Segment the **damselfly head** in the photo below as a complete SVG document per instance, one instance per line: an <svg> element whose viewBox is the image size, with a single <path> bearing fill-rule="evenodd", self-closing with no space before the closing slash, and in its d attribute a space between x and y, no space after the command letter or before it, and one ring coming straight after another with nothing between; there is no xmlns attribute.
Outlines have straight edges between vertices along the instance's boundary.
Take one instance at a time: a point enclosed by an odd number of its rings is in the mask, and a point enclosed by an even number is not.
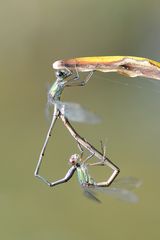
<svg viewBox="0 0 160 240"><path fill-rule="evenodd" d="M73 166L77 164L79 162L80 156L79 154L75 154L71 156L69 160L69 164L73 165Z"/></svg>
<svg viewBox="0 0 160 240"><path fill-rule="evenodd" d="M55 73L57 79L62 80L70 76L71 74L72 73L68 70L66 69L60 69L62 70L57 70Z"/></svg>

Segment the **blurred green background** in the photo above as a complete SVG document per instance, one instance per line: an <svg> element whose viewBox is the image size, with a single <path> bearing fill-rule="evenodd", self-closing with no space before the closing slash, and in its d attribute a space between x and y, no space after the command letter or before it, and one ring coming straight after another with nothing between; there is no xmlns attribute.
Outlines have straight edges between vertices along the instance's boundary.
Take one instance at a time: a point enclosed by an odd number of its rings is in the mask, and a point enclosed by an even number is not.
<svg viewBox="0 0 160 240"><path fill-rule="evenodd" d="M12 1L2 0L0 5L0 34L1 42L0 46L1 116L1 123L0 204L0 238L13 240L32 239L46 240L55 239L78 239L131 239L159 239L160 235L159 231L160 215L159 205L160 197L159 178L160 156L160 112L159 108L160 96L160 82L147 79L138 78L132 79L114 74L106 74L98 73L94 75L85 88L72 88L66 89L63 95L63 100L77 102L97 113L104 121L100 124L95 126L82 124L74 124L77 130L98 149L100 140L106 141L108 155L121 169L121 176L133 176L143 180L143 185L136 192L140 199L139 203L135 205L124 203L102 195L100 197L103 203L98 205L84 197L75 177L68 183L51 189L33 177L34 171L49 123L45 115L48 88L55 78L52 63L59 59L84 56L105 55L130 55L141 56L160 60L160 2L156 0L149 1L141 0L132 1L128 0L115 1L111 0L89 0L85 1L63 0L46 1L36 0L28 1L18 0ZM68 168L68 160L71 154L78 151L76 145L71 137L59 121L55 127L52 139L47 152L41 173L52 181L64 176Z"/></svg>

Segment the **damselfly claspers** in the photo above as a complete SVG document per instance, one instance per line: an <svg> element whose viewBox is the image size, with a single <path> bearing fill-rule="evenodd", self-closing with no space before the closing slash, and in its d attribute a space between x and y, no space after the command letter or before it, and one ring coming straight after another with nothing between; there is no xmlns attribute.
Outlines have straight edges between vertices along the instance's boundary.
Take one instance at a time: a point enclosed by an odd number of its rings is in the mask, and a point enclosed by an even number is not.
<svg viewBox="0 0 160 240"><path fill-rule="evenodd" d="M72 73L67 71L68 70L59 70L55 73L57 78L55 82L49 91L48 95L48 99L49 103L54 105L54 110L52 119L46 138L41 151L34 175L39 178L47 184L48 184L48 181L43 177L39 174L40 168L42 161L49 139L51 136L52 130L57 118L61 118L61 119L65 126L69 131L74 139L85 148L92 154L94 154L97 158L98 159L105 162L113 171L109 179L108 180L108 185L110 185L112 181L113 181L120 171L118 167L113 163L105 156L95 148L85 139L78 134L69 121L69 120L83 122L95 123L100 120L94 114L87 111L78 104L72 103L67 103L60 101L60 98L63 91L65 87L76 86L83 86L89 79L91 75L84 81L78 81L80 80L76 77L72 79L68 80Z"/></svg>

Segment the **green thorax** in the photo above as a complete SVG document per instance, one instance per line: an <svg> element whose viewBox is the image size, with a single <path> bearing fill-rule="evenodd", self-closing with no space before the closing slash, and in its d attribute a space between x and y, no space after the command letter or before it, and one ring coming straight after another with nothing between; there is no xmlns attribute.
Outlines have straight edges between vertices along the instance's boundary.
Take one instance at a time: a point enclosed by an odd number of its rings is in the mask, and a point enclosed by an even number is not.
<svg viewBox="0 0 160 240"><path fill-rule="evenodd" d="M82 185L94 185L95 183L94 179L89 175L87 166L84 164L83 164L78 167L77 168L77 172L78 180L81 186Z"/></svg>
<svg viewBox="0 0 160 240"><path fill-rule="evenodd" d="M49 98L50 98L55 101L58 100L60 100L61 95L64 88L64 82L59 80L56 80L55 82L50 89L48 93Z"/></svg>

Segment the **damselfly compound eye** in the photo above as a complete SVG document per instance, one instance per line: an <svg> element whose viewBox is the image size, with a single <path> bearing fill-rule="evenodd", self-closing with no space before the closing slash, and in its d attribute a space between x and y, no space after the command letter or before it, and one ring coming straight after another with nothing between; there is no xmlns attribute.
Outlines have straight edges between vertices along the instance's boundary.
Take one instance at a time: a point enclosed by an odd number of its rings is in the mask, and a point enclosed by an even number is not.
<svg viewBox="0 0 160 240"><path fill-rule="evenodd" d="M66 71L59 70L57 72L56 70L56 74L55 72L57 78L60 77L64 77L66 75L65 72Z"/></svg>
<svg viewBox="0 0 160 240"><path fill-rule="evenodd" d="M65 69L60 69L62 70L57 70L55 74L56 76L56 78L64 80L62 79L65 79L71 75L73 73L69 70Z"/></svg>
<svg viewBox="0 0 160 240"><path fill-rule="evenodd" d="M72 165L76 165L80 157L78 154L75 154L71 156L69 160L69 163Z"/></svg>

